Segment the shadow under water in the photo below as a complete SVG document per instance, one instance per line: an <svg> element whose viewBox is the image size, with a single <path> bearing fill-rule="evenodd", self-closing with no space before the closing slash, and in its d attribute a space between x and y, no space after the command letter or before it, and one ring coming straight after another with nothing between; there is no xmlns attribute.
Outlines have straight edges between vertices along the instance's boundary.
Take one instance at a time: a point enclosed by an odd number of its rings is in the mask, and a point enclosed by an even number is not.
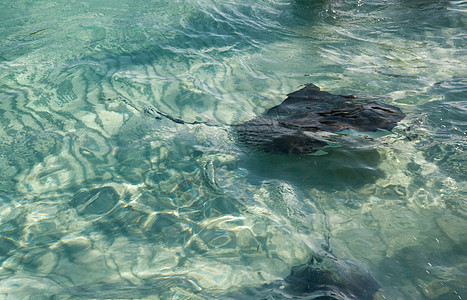
<svg viewBox="0 0 467 300"><path fill-rule="evenodd" d="M376 149L357 149L335 148L327 148L328 154L319 156L309 155L293 155L289 156L255 152L245 156L239 165L249 171L249 179L254 182L266 179L277 179L289 182L296 186L308 188L312 187L327 190L336 190L357 189L374 182L378 179L384 177L384 172L378 169L378 164L380 159L380 155Z"/></svg>

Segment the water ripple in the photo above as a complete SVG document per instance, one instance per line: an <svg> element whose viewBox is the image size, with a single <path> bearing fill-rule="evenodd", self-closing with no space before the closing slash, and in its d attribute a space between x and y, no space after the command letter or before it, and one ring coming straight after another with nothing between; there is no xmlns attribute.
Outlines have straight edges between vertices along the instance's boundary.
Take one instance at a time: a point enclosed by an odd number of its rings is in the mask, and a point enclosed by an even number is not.
<svg viewBox="0 0 467 300"><path fill-rule="evenodd" d="M0 221L0 296L24 299L39 294L45 297L101 298L105 297L218 298L222 295L255 295L269 284L287 276L292 267L306 263L317 250L329 247L337 255L354 259L367 266L382 286L379 297L424 299L447 298L466 291L462 284L465 212L466 83L465 78L465 1L285 1L163 1L128 2L6 1L0 3ZM287 157L252 152L238 144L229 126L261 114L309 81L328 91L343 94L368 94L399 107L408 115L389 136L369 139L374 147L368 150L361 142L329 150L325 156ZM150 112L157 111L188 122L204 122L208 125L177 124Z"/></svg>

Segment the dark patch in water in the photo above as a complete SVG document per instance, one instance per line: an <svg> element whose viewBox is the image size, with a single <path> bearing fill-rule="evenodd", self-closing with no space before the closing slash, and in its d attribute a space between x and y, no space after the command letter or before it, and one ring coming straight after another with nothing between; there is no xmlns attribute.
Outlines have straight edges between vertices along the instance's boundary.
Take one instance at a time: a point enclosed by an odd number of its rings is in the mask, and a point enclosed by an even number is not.
<svg viewBox="0 0 467 300"><path fill-rule="evenodd" d="M281 154L309 154L315 152L320 148L329 144L326 138L327 134L338 132L349 129L361 132L374 132L380 130L392 130L405 116L399 108L382 103L365 101L354 96L346 96L336 95L323 91L313 84L309 84L300 90L292 93L280 104L268 110L265 116L255 118L244 123L234 126L240 141L244 143L261 149L267 152Z"/></svg>
<svg viewBox="0 0 467 300"><path fill-rule="evenodd" d="M371 275L368 270L352 261L337 259L331 252L325 252L319 254L315 253L309 263L293 267L290 274L284 279L275 281L256 288L248 288L242 289L232 294L226 295L225 299L262 299L266 300L283 299L305 299L336 300L372 300L381 287Z"/></svg>
<svg viewBox="0 0 467 300"><path fill-rule="evenodd" d="M380 287L367 270L351 261L343 261L338 259L331 254L325 253L323 256L314 256L308 264L293 267L289 276L281 283L284 289L288 294L297 295L305 299L348 299L371 300Z"/></svg>

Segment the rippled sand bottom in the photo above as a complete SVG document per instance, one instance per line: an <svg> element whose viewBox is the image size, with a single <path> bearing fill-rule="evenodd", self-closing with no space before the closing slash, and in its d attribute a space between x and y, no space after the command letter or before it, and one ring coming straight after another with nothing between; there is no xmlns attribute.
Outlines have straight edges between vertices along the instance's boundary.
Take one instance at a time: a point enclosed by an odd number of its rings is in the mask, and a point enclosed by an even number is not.
<svg viewBox="0 0 467 300"><path fill-rule="evenodd" d="M309 262L311 257L329 247L336 256L369 270L381 287L377 299L465 299L466 193L465 145L466 115L465 43L462 33L465 23L465 5L460 1L395 1L389 4L337 1L261 1L252 3L239 0L227 3L200 1L135 3L60 2L29 3L18 1L0 4L0 175L0 296L6 299L66 299L109 298L184 299L273 297L267 287L289 276L292 268ZM351 143L306 156L273 155L254 150L240 144L230 126L256 117L284 100L287 95L310 81L335 94L356 94L374 97L382 102L400 107L407 116L389 135L380 136L344 134ZM178 125L158 112L186 122Z"/></svg>

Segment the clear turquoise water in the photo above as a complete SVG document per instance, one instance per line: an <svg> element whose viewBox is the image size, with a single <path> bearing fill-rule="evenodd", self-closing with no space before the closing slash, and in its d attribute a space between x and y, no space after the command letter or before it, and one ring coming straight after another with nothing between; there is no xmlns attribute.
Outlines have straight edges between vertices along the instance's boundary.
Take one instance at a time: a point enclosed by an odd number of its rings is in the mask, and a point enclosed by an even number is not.
<svg viewBox="0 0 467 300"><path fill-rule="evenodd" d="M190 299L222 298L227 295L247 299L268 283L286 277L293 266L306 263L327 239L336 257L350 259L369 269L381 286L377 299L467 299L467 215L466 133L467 129L467 2L426 0L308 1L302 0L244 1L191 0L181 1L4 1L0 3L0 292L2 299L79 299L102 298ZM280 103L290 93L309 81L333 93L382 96L382 101L399 107L408 115L389 135L350 147L337 148L322 156L280 156L251 152L238 143L229 126L249 119ZM186 121L202 121L215 126L178 124L144 112L152 108Z"/></svg>

